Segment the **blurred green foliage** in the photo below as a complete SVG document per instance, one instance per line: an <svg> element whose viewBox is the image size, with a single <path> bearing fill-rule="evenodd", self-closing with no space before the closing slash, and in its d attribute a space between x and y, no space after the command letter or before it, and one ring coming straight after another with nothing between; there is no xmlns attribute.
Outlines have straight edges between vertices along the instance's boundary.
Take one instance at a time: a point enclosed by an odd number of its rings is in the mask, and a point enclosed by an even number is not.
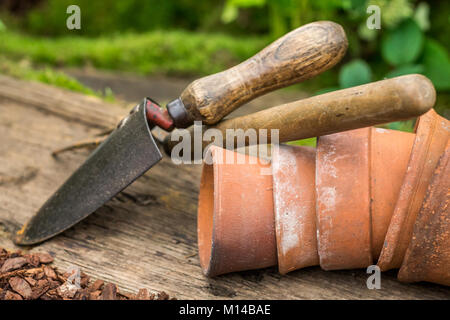
<svg viewBox="0 0 450 320"><path fill-rule="evenodd" d="M224 6L224 0L213 1L183 0L124 0L120 1L102 0L10 0L20 2L39 2L38 5L29 10L8 17L8 22L21 30L39 35L60 36L76 33L82 35L98 37L100 35L128 32L143 32L162 29L181 29L193 31L208 31L234 33L252 33L265 32L264 22L265 10L250 10L239 15L246 15L231 25L226 26L220 21ZM66 8L73 4L81 7L82 19L82 29L74 31L66 29Z"/></svg>
<svg viewBox="0 0 450 320"><path fill-rule="evenodd" d="M57 65L79 65L88 64L101 68L119 69L147 74L161 73L183 75L200 75L217 72L249 57L274 39L299 26L317 20L331 20L341 24L345 29L349 42L348 53L340 65L300 86L305 90L321 93L383 79L411 73L421 73L430 78L438 91L437 109L448 116L450 100L450 65L448 53L450 26L450 1L444 0L275 0L225 0L209 1L187 0L130 0L126 1L90 0L15 0L19 2L39 2L38 5L19 12L8 13L0 7L1 31L0 51L14 59L29 57L33 62ZM81 30L69 30L65 27L67 5L76 4L81 7ZM379 6L381 13L381 30L369 29L366 23L371 13L366 10L371 5ZM29 37L17 32L34 35Z"/></svg>
<svg viewBox="0 0 450 320"><path fill-rule="evenodd" d="M382 41L381 52L385 61L394 66L402 65L414 62L418 57L423 47L424 37L418 25L411 19L406 20L400 25L387 34Z"/></svg>
<svg viewBox="0 0 450 320"><path fill-rule="evenodd" d="M340 88L347 88L355 86L362 84L371 82L372 76L371 70L369 65L365 61L358 59L356 59L349 63L348 63L341 68L339 75L339 82Z"/></svg>
<svg viewBox="0 0 450 320"><path fill-rule="evenodd" d="M13 61L4 56L0 56L0 73L6 74L18 78L28 80L41 82L85 94L99 97L107 101L111 102L115 101L115 97L109 89L105 93L97 92L85 86L75 79L62 72L56 71L52 67L46 66L37 68L31 65L29 60Z"/></svg>
<svg viewBox="0 0 450 320"><path fill-rule="evenodd" d="M65 13L68 6L74 4L78 5L81 9L83 27L76 31L81 34L95 36L112 33L133 31L140 32L170 27L188 29L196 29L207 25L207 21L213 7L210 3L203 1L195 1L183 0L171 1L149 0L142 1L138 0L124 1L96 0L47 0L38 8L28 13L23 22L26 29L38 34L57 35L68 34L67 29L60 26L65 26L67 16L60 13Z"/></svg>
<svg viewBox="0 0 450 320"><path fill-rule="evenodd" d="M220 71L236 64L263 48L267 40L260 37L242 37L238 40L228 35L216 34L194 33L183 31L156 31L138 34L126 34L102 36L97 38L69 36L54 39L31 36L10 32L3 33L0 43L0 53L6 54L13 59L27 58L36 63L44 63L59 66L76 66L91 65L98 68L121 70L145 74L202 75Z"/></svg>
<svg viewBox="0 0 450 320"><path fill-rule="evenodd" d="M286 143L292 145L305 146L316 147L317 143L317 138L315 137L311 138L310 138L294 141L293 141Z"/></svg>

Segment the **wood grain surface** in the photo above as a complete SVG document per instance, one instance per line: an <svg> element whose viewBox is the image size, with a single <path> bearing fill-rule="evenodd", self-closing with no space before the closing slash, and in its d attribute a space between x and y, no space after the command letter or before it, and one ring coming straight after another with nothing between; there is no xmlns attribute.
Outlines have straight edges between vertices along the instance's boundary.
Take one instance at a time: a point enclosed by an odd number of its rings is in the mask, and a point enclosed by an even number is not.
<svg viewBox="0 0 450 320"><path fill-rule="evenodd" d="M29 218L88 155L88 150L78 150L66 153L57 158L51 157L51 151L74 141L93 136L115 123L117 119L128 113L128 109L115 105L106 104L96 99L36 83L18 81L0 75L0 246L12 250L48 251L57 256L54 264L63 271L70 266L79 266L94 279L98 278L117 283L120 290L134 292L143 287L153 290L163 290L178 298L199 299L225 299L229 298L258 299L450 299L450 288L427 283L413 284L399 283L393 270L382 274L380 290L368 290L366 286L367 275L364 270L336 271L323 271L316 267L303 269L281 276L275 268L229 274L211 279L202 276L197 254L196 233L197 196L200 177L200 166L175 166L167 157L116 197L79 224L60 235L34 248L18 248L9 240L13 232Z"/></svg>

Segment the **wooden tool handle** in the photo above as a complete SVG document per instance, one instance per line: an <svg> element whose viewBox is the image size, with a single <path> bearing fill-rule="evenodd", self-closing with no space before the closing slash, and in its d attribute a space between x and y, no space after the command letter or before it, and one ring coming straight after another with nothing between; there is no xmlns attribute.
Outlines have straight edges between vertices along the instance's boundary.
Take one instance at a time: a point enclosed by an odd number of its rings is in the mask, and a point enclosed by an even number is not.
<svg viewBox="0 0 450 320"><path fill-rule="evenodd" d="M337 132L416 117L424 113L434 106L436 93L433 85L429 79L421 75L413 74L376 82L320 95L271 108L252 114L223 121L214 127L220 130L226 139L230 139L226 134L226 129L241 129L245 131L251 128L259 130L268 129L268 144L271 140L270 129L279 129L279 142L285 142L329 134ZM167 140L166 151L170 151L179 142ZM212 141L203 141L204 148Z"/></svg>
<svg viewBox="0 0 450 320"><path fill-rule="evenodd" d="M308 79L332 67L339 62L345 54L348 45L345 33L342 27L334 22L321 21L308 24L294 30L274 42L257 54L240 64L225 71L199 79L191 83L182 93L177 102L181 101L186 113L180 121L177 112L171 112L169 102L168 107L177 127L185 127L192 124L194 120L201 120L208 125L216 123L229 113L250 100L267 92Z"/></svg>

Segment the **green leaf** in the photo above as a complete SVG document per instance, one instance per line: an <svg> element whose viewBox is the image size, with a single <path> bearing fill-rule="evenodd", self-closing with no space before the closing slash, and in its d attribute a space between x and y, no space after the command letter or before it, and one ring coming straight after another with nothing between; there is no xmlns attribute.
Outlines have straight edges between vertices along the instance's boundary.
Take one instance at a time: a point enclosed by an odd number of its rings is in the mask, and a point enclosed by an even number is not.
<svg viewBox="0 0 450 320"><path fill-rule="evenodd" d="M369 65L364 61L358 59L344 65L340 70L339 77L339 84L341 88L347 88L363 84L370 82L372 77L372 73Z"/></svg>
<svg viewBox="0 0 450 320"><path fill-rule="evenodd" d="M367 27L366 22L362 22L358 27L358 34L360 38L366 41L371 41L375 40L378 34L379 30L375 29L371 29Z"/></svg>
<svg viewBox="0 0 450 320"><path fill-rule="evenodd" d="M367 5L376 5L380 7L381 11L381 16L382 24L383 28L393 29L399 25L403 21L408 18L412 17L413 13L413 6L410 0L370 0Z"/></svg>
<svg viewBox="0 0 450 320"><path fill-rule="evenodd" d="M427 31L430 27L429 14L430 8L428 3L422 2L420 3L419 3L417 7L414 15L414 19L418 25L423 31Z"/></svg>
<svg viewBox="0 0 450 320"><path fill-rule="evenodd" d="M227 3L223 9L221 18L222 22L226 24L231 22L237 19L238 15L238 10L237 6L233 5L234 4Z"/></svg>
<svg viewBox="0 0 450 320"><path fill-rule="evenodd" d="M366 13L367 3L367 1L365 0L350 0L351 5L349 6L353 9L359 10L365 13Z"/></svg>
<svg viewBox="0 0 450 320"><path fill-rule="evenodd" d="M231 4L237 7L247 8L250 7L260 7L266 4L267 1L265 0L228 0L227 3Z"/></svg>
<svg viewBox="0 0 450 320"><path fill-rule="evenodd" d="M0 19L0 32L7 30L6 29L6 27L2 21Z"/></svg>
<svg viewBox="0 0 450 320"><path fill-rule="evenodd" d="M341 89L338 87L331 87L327 88L321 89L314 93L314 97L316 95L319 95L335 91Z"/></svg>
<svg viewBox="0 0 450 320"><path fill-rule="evenodd" d="M311 138L310 138L299 140L289 142L286 144L292 145L305 146L316 147L317 143L317 138L315 137Z"/></svg>
<svg viewBox="0 0 450 320"><path fill-rule="evenodd" d="M412 120L405 120L407 121L402 121L392 122L385 125L380 126L388 129L395 130L403 131L408 132L413 132L414 128L414 121Z"/></svg>
<svg viewBox="0 0 450 320"><path fill-rule="evenodd" d="M424 66L422 65L414 65L410 64L412 65L404 65L397 68L387 74L386 74L385 78L391 78L409 74L422 73L424 72Z"/></svg>
<svg viewBox="0 0 450 320"><path fill-rule="evenodd" d="M450 63L449 58L447 52L443 46L435 40L431 39L427 39L425 43L423 56L422 61L425 67L424 74L426 76L432 81L434 85L437 90L450 90Z"/></svg>
<svg viewBox="0 0 450 320"><path fill-rule="evenodd" d="M314 9L325 10L333 10L337 8L342 9L351 9L353 5L353 2L357 2L366 1L364 0L322 0L320 1L311 1L310 7L311 6L312 6L314 11Z"/></svg>
<svg viewBox="0 0 450 320"><path fill-rule="evenodd" d="M227 0L223 9L221 17L222 22L227 24L236 20L239 14L239 8L261 7L262 6L266 4L266 0Z"/></svg>
<svg viewBox="0 0 450 320"><path fill-rule="evenodd" d="M407 19L395 29L389 32L386 37L383 38L381 50L383 58L389 63L396 66L411 63L417 59L421 52L423 47L424 37L422 32L416 22L411 19Z"/></svg>

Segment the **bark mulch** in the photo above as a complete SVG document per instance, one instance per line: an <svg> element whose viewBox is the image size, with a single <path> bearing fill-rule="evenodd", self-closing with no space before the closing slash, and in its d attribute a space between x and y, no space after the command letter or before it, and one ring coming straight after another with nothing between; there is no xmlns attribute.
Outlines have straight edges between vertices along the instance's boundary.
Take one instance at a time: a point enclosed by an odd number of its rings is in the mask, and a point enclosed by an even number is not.
<svg viewBox="0 0 450 320"><path fill-rule="evenodd" d="M49 253L41 252L23 254L19 251L12 253L0 247L0 300L34 300L38 299L45 300L168 300L169 296L164 292L153 293L146 289L141 289L135 294L131 294L119 291L116 285L112 283L105 283L101 280L91 281L89 276L82 272L75 271L63 273L59 272L56 267L50 266L54 259Z"/></svg>

